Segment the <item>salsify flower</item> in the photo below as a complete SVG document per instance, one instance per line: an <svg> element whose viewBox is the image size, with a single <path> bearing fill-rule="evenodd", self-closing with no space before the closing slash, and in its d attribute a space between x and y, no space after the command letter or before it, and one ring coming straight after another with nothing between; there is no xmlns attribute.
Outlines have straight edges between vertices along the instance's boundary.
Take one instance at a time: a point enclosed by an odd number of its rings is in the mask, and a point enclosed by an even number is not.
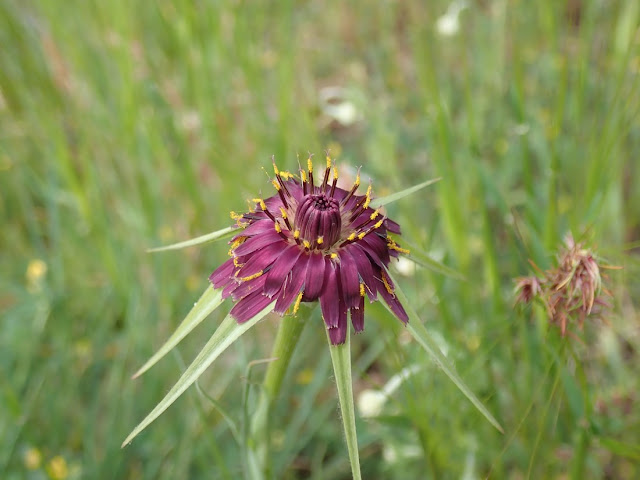
<svg viewBox="0 0 640 480"><path fill-rule="evenodd" d="M230 240L229 259L211 274L210 281L216 289L221 288L223 298L231 297L236 302L230 313L240 323L249 320L275 300L274 311L283 316L291 307L295 315L301 302L319 302L332 345L345 343L348 325L347 318L349 312L355 333L364 329L364 304L366 295L372 303L380 294L396 316L405 324L408 320L407 314L395 295L393 283L386 270L392 258L408 251L400 247L388 234L401 234L399 225L371 207L371 184L364 195L356 194L361 182L359 172L351 189L346 190L337 186L338 172L327 154L325 171L321 179L315 180L311 155L307 161L307 169L299 169L299 178L288 172L280 171L274 162L275 177L272 181L277 193L268 199L252 198L255 208L244 214L232 214L238 228L243 229Z"/></svg>

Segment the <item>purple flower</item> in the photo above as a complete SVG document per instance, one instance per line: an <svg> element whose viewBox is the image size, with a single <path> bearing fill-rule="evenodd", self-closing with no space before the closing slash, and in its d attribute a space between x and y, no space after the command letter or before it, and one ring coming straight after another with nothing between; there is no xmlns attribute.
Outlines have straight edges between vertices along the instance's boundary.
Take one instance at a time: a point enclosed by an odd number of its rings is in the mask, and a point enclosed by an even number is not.
<svg viewBox="0 0 640 480"><path fill-rule="evenodd" d="M278 194L264 200L259 198L253 199L255 209L241 215L231 213L238 227L244 229L231 239L229 254L231 258L214 271L210 279L215 288L223 288L223 298L231 296L235 303L230 313L240 323L247 321L276 299L274 312L283 315L291 306L295 315L301 302L319 301L332 344L344 343L348 327L347 318L348 312L356 334L364 329L364 300L366 295L372 303L380 294L401 322L407 322L408 316L394 293L394 285L386 271L391 258L406 252L387 233L400 234L400 226L371 207L371 185L365 195L356 195L360 182L359 173L350 191L337 187L337 171L328 155L323 178L316 183L310 156L307 170L301 169L299 179L289 172L279 171L274 162L275 178L272 182Z"/></svg>

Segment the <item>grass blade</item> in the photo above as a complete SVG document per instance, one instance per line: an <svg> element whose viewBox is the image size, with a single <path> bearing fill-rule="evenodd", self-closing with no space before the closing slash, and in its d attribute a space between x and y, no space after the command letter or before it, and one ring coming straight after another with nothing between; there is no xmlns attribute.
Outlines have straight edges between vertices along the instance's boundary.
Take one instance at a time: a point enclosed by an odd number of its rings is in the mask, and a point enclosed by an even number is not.
<svg viewBox="0 0 640 480"><path fill-rule="evenodd" d="M371 208L378 208L385 205L398 200L402 198L418 191L422 189L437 182L442 179L439 177L413 186L390 195L373 199L370 204Z"/></svg>
<svg viewBox="0 0 640 480"><path fill-rule="evenodd" d="M355 419L355 414L352 385L350 346L350 336L348 327L346 340L344 344L336 346L332 345L327 334L338 394L339 403L342 417L352 474L354 480L361 480L361 476Z"/></svg>
<svg viewBox="0 0 640 480"><path fill-rule="evenodd" d="M235 227L228 227L202 236L201 236L188 240L165 246L151 248L147 250L148 253L152 253L185 248L218 240L230 237L237 228Z"/></svg>
<svg viewBox="0 0 640 480"><path fill-rule="evenodd" d="M433 360L485 418L500 432L504 434L504 431L498 422L483 404L463 381L449 361L442 353L437 343L432 337L422 323L419 317L400 288L397 282L392 277L392 280L395 284L395 293L405 308L409 316L409 321L407 325L407 329L414 338L424 349L429 354Z"/></svg>
<svg viewBox="0 0 640 480"><path fill-rule="evenodd" d="M222 289L217 290L211 284L202 295L185 318L170 337L154 355L131 377L137 378L149 369L170 351L203 320L219 306L223 302L222 295Z"/></svg>
<svg viewBox="0 0 640 480"><path fill-rule="evenodd" d="M402 244L410 250L409 259L418 265L428 269L436 273L444 275L457 280L465 280L464 275L456 270L443 264L432 258L425 252L414 244L408 241L406 237L402 237Z"/></svg>
<svg viewBox="0 0 640 480"><path fill-rule="evenodd" d="M122 444L122 448L129 443L141 432L157 418L173 403L180 397L188 387L192 385L217 357L225 351L232 343L253 326L273 309L275 302L273 302L250 320L242 324L238 324L235 319L228 315L221 324L195 359L163 399L129 435Z"/></svg>

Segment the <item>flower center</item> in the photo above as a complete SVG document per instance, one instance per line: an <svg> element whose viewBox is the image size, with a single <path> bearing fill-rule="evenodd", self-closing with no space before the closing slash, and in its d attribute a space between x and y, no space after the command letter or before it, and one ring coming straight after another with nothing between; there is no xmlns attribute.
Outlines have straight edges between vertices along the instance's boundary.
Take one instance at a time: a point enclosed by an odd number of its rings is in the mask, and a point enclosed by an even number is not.
<svg viewBox="0 0 640 480"><path fill-rule="evenodd" d="M319 249L328 249L339 240L341 229L341 217L339 205L337 200L324 194L308 194L303 199L296 212L295 225L302 239L306 240Z"/></svg>

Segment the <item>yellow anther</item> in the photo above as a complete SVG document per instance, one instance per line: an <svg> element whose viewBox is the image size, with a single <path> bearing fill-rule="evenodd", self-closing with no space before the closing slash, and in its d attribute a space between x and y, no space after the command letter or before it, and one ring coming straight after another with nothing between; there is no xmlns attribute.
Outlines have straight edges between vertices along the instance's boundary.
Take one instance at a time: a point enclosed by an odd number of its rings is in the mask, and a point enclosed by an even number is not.
<svg viewBox="0 0 640 480"><path fill-rule="evenodd" d="M379 214L379 210L376 210L371 214L370 219L370 220L374 220L378 215Z"/></svg>
<svg viewBox="0 0 640 480"><path fill-rule="evenodd" d="M263 199L259 198L253 198L252 201L259 204L261 209L264 211L267 210L266 204L265 203Z"/></svg>
<svg viewBox="0 0 640 480"><path fill-rule="evenodd" d="M338 179L338 171L336 167L333 167L333 179L336 180Z"/></svg>
<svg viewBox="0 0 640 480"><path fill-rule="evenodd" d="M293 313L294 315L298 312L303 295L303 291L301 291L298 295L295 302L293 309Z"/></svg>
<svg viewBox="0 0 640 480"><path fill-rule="evenodd" d="M327 155L326 157L327 167L325 168L330 169L332 165L332 161L330 157Z"/></svg>
<svg viewBox="0 0 640 480"><path fill-rule="evenodd" d="M368 231L364 231L359 234L358 235L358 239L361 240L367 235Z"/></svg>
<svg viewBox="0 0 640 480"><path fill-rule="evenodd" d="M296 229L297 230L295 230L293 235L294 239L298 239L300 236L300 231Z"/></svg>
<svg viewBox="0 0 640 480"><path fill-rule="evenodd" d="M274 225L275 225L275 230L277 233L281 233L282 230L280 224L276 222Z"/></svg>
<svg viewBox="0 0 640 480"><path fill-rule="evenodd" d="M354 232L352 232L347 238L348 241L352 241L355 240L356 236L356 233Z"/></svg>
<svg viewBox="0 0 640 480"><path fill-rule="evenodd" d="M307 167L310 174L313 173L313 165L311 156L309 156L309 158L307 160Z"/></svg>
<svg viewBox="0 0 640 480"><path fill-rule="evenodd" d="M277 180L272 180L272 183L276 190L279 191L281 188Z"/></svg>
<svg viewBox="0 0 640 480"><path fill-rule="evenodd" d="M369 205L371 200L371 192L372 188L370 184L367 190L365 202L363 203L363 207L364 209L368 208Z"/></svg>
<svg viewBox="0 0 640 480"><path fill-rule="evenodd" d="M355 182L354 183L354 184L356 187L360 185L360 180L361 182L360 175L360 171L358 170Z"/></svg>
<svg viewBox="0 0 640 480"><path fill-rule="evenodd" d="M364 284L361 283L360 286L360 296L363 297L365 296L365 288Z"/></svg>
<svg viewBox="0 0 640 480"><path fill-rule="evenodd" d="M235 267L240 268L240 266L241 266L237 257L234 257L233 259L233 263ZM237 271L236 274L237 276Z"/></svg>
<svg viewBox="0 0 640 480"><path fill-rule="evenodd" d="M279 173L280 173L278 168L276 164L274 163L273 162L273 167L275 175L279 175Z"/></svg>
<svg viewBox="0 0 640 480"><path fill-rule="evenodd" d="M381 275L383 283L388 293L389 293L392 295L394 295L394 291L390 284L389 283L385 273L384 274L384 270Z"/></svg>
<svg viewBox="0 0 640 480"><path fill-rule="evenodd" d="M330 258L332 259L336 259L338 257L337 253L333 252L335 253L331 253Z"/></svg>
<svg viewBox="0 0 640 480"><path fill-rule="evenodd" d="M309 241L307 240L303 240L303 244L305 248L310 249L311 247L311 245Z"/></svg>
<svg viewBox="0 0 640 480"><path fill-rule="evenodd" d="M382 225L384 221L384 218L380 220L375 224L374 225L374 229L380 228Z"/></svg>
<svg viewBox="0 0 640 480"><path fill-rule="evenodd" d="M279 176L285 180L286 180L293 177L294 175L291 173L287 171L281 171Z"/></svg>
<svg viewBox="0 0 640 480"><path fill-rule="evenodd" d="M231 211L230 213L230 217L234 220L239 220L243 218L243 215L239 214L234 211Z"/></svg>
<svg viewBox="0 0 640 480"><path fill-rule="evenodd" d="M243 277L240 278L240 281L243 282L249 281L259 277L262 275L263 275L264 271L262 270L261 270L255 274L249 276Z"/></svg>
<svg viewBox="0 0 640 480"><path fill-rule="evenodd" d="M284 208L282 207L280 207L280 209L281 215L283 219L288 219L287 214Z"/></svg>
<svg viewBox="0 0 640 480"><path fill-rule="evenodd" d="M303 182L303 183L307 181L306 174L307 173L303 170L300 170L301 181Z"/></svg>
<svg viewBox="0 0 640 480"><path fill-rule="evenodd" d="M408 254L410 253L410 250L399 247L392 239L389 239L388 247L393 250L395 250L401 253Z"/></svg>
<svg viewBox="0 0 640 480"><path fill-rule="evenodd" d="M318 245L322 245L323 243L323 236L319 236L317 239L317 243Z"/></svg>

